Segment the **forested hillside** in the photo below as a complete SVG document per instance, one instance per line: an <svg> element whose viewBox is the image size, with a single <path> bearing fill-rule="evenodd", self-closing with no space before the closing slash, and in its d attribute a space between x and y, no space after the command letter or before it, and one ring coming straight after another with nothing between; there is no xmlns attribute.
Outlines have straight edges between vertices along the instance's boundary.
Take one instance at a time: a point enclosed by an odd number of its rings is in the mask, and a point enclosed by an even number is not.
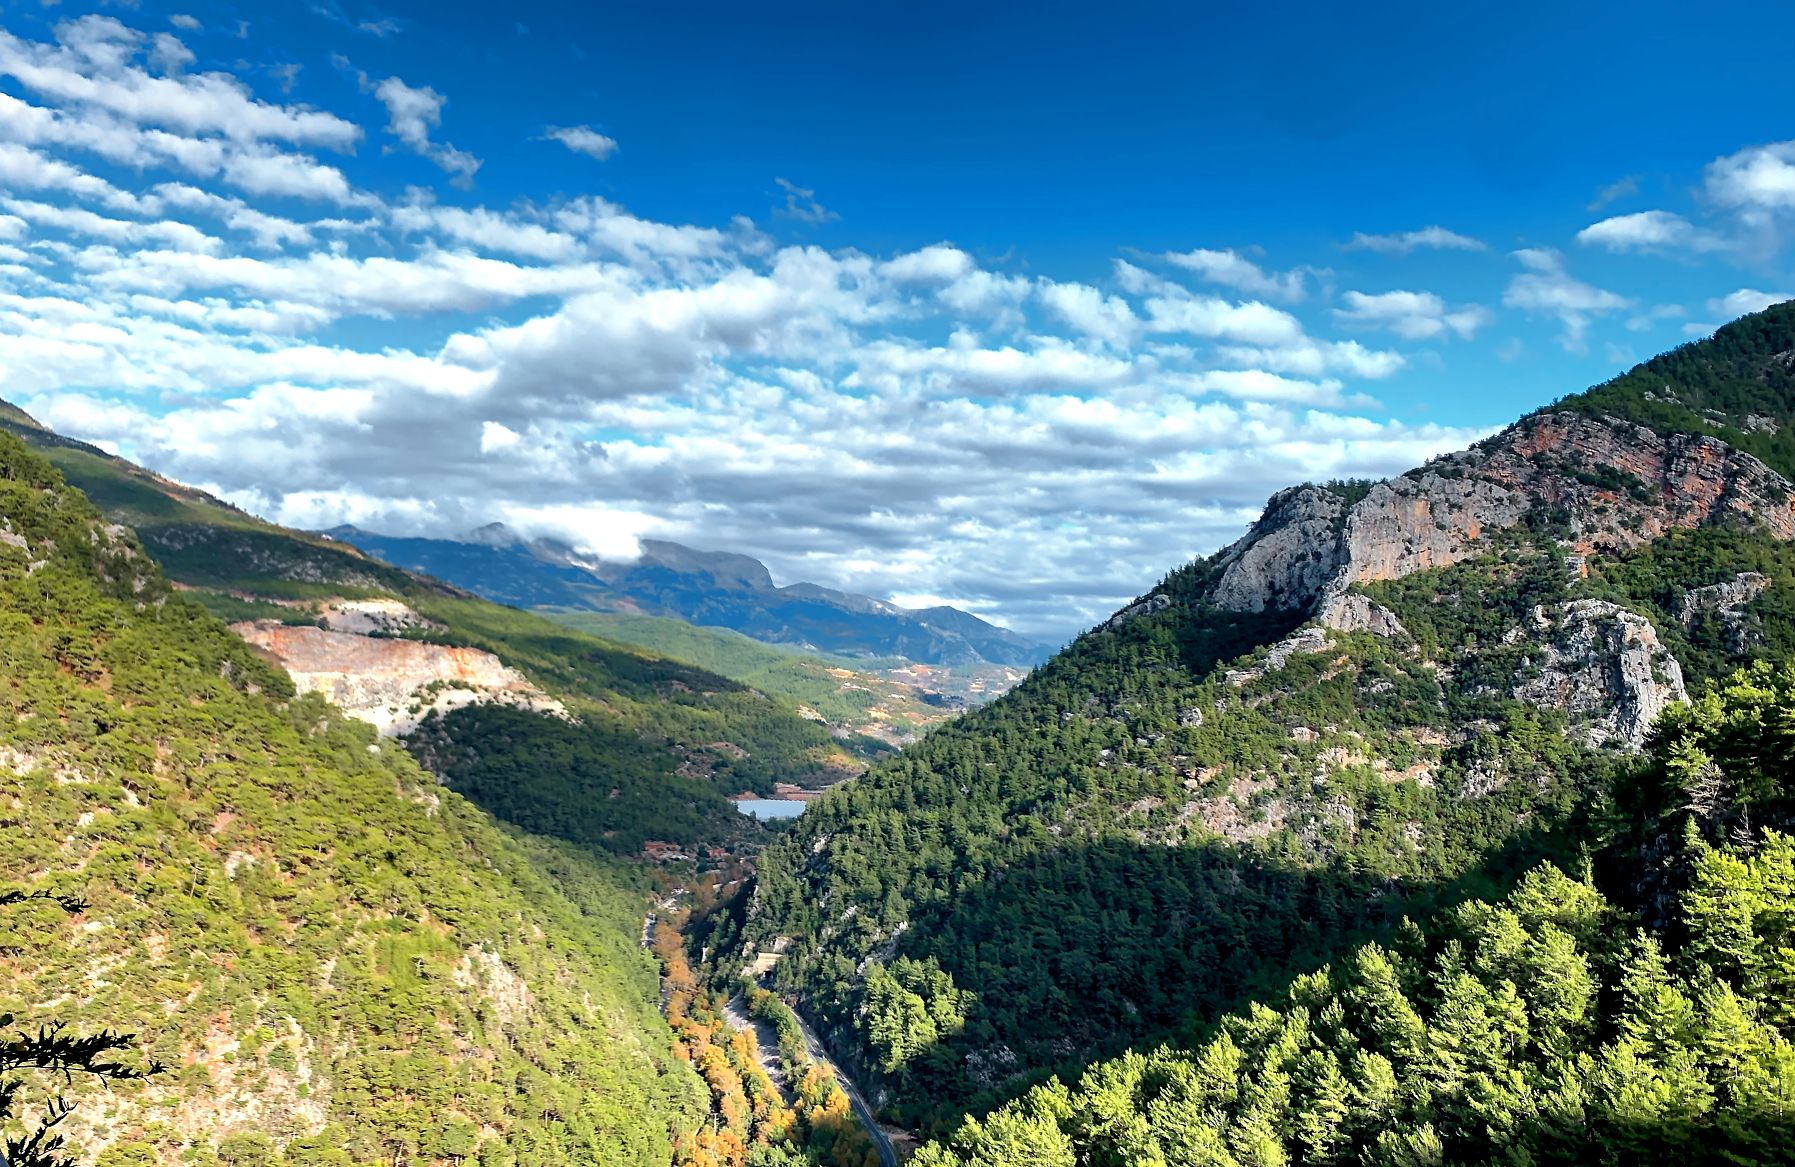
<svg viewBox="0 0 1795 1167"><path fill-rule="evenodd" d="M813 712L830 727L854 734L872 735L890 743L903 743L953 716L964 702L875 673L879 662L851 661L764 644L727 629L705 628L666 618L612 613L550 611L543 613L557 623L639 647L668 658L696 665ZM930 672L949 672L945 665Z"/></svg>
<svg viewBox="0 0 1795 1167"><path fill-rule="evenodd" d="M1193 1048L1136 1053L1093 1067L1072 1087L1054 1081L923 1152L917 1167L1071 1167L1075 1164L1210 1164L1638 1163L1785 1163L1795 1128L1795 966L1789 961L1795 934L1795 839L1786 833L1795 803L1790 727L1795 721L1795 669L1765 667L1740 675L1695 706L1669 712L1647 763L1620 773L1596 845L1600 880L1539 866L1502 900L1467 904L1290 982L1274 1001L1234 1012Z"/></svg>
<svg viewBox="0 0 1795 1167"><path fill-rule="evenodd" d="M1225 1012L1349 954L1366 940L1393 941L1403 917L1430 918L1469 900L1499 897L1543 858L1572 868L1607 776L1643 743L1658 714L1745 662L1795 655L1795 488L1761 461L1710 436L1650 428L1581 407L1535 415L1480 445L1384 483L1332 483L1281 492L1242 542L1176 572L993 705L965 717L813 807L763 860L756 888L710 937L718 950L773 959L768 983L801 1004L881 1087L890 1112L912 1122L946 1123L1101 1053L1194 1037ZM1795 305L1739 321L1653 370L1656 397L1682 392L1676 369L1700 369L1700 384L1757 385L1774 394L1795 341ZM1649 374L1638 370L1589 396L1629 401Z"/></svg>
<svg viewBox="0 0 1795 1167"><path fill-rule="evenodd" d="M0 885L85 899L79 916L31 900L0 915L0 1015L138 1032L143 1052L170 1067L146 1082L86 1095L64 1129L96 1163L360 1164L477 1159L484 1164L608 1163L664 1167L706 1112L701 1083L676 1057L656 1004L655 968L639 949L640 877L553 842L510 835L374 731L293 687L201 606L170 587L127 529L109 524L39 456L0 434L0 761L7 775Z"/></svg>
<svg viewBox="0 0 1795 1167"><path fill-rule="evenodd" d="M491 811L560 837L631 854L652 838L683 844L753 842L760 828L733 809L726 796L745 790L769 794L780 780L818 787L858 772L879 743L836 740L824 726L799 714L794 703L662 656L493 603L369 558L348 544L266 523L211 497L44 428L16 408L6 407L0 425L38 449L115 522L128 524L185 594L229 620L306 626L329 622L333 605L395 602L416 618L368 633L488 651L567 708L572 722L507 717L505 708L479 704L443 709L413 741L421 756L446 769ZM415 696L420 705L440 696L440 684ZM549 770L542 763L550 756L575 762ZM502 740L510 761L494 759L494 746Z"/></svg>

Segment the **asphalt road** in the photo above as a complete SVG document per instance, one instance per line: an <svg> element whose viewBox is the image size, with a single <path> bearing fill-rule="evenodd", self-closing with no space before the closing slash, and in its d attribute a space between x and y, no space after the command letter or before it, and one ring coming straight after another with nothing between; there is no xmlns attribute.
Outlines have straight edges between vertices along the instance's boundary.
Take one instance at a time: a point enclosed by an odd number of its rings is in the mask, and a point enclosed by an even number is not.
<svg viewBox="0 0 1795 1167"><path fill-rule="evenodd" d="M812 1059L833 1073L848 1097L852 1108L872 1139L882 1167L899 1167L900 1160L895 1147L886 1133L877 1122L871 1109L854 1080L830 1056L822 1041L804 1018L794 1010ZM777 1059L777 1050L767 1050L765 1035L746 1015L739 998L731 998L728 1011L731 1022L755 1034L763 1063Z"/></svg>

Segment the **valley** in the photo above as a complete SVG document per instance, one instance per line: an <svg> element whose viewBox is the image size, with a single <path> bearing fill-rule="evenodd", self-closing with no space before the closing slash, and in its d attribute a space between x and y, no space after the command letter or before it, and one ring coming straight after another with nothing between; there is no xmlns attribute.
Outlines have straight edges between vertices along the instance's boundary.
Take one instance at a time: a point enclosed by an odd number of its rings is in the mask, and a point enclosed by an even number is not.
<svg viewBox="0 0 1795 1167"><path fill-rule="evenodd" d="M1795 5L1498 6L652 5L46 0L0 8L0 1167L1784 1167L1795 1162L1795 156L1787 78Z"/></svg>
<svg viewBox="0 0 1795 1167"><path fill-rule="evenodd" d="M105 498L178 566L167 584L120 525L91 540L50 535L22 500L7 518L20 557L110 547L86 571L145 618L197 630L249 692L365 725L346 739L429 783L396 788L429 822L459 798L497 818L522 879L547 879L577 903L653 901L652 913L603 925L657 957L670 1047L691 1067L645 1161L733 1162L750 1147L802 1146L816 1165L1026 1163L1037 1144L1079 1163L1104 1141L1067 1116L1116 1103L1098 1087L1111 1074L1149 1115L1184 1062L1259 1043L1275 1022L1300 1037L1311 1013L1268 1014L1264 1003L1367 999L1389 959L1421 961L1396 975L1404 986L1452 973L1430 936L1482 953L1498 920L1549 948L1567 927L1580 977L1635 975L1605 961L1604 922L1669 901L1629 860L1624 831L1656 831L1675 805L1633 806L1630 790L1686 780L1659 727L1700 737L1737 701L1781 700L1771 672L1727 677L1755 661L1795 659L1795 490L1776 468L1707 435L1660 434L1613 413L1589 421L1576 397L1402 477L1286 489L1238 543L1179 569L990 704L952 718L915 688L708 629L604 614L518 612L246 516L14 417L13 428ZM1777 354L1795 349L1795 305L1732 325L1733 382L1785 377ZM490 994L500 1025L535 1007L507 946L476 941L449 980ZM183 1127L236 1140L251 1112L232 1084L212 1078L216 1102ZM280 1121L291 1138L339 1131L329 1109L292 1100ZM227 881L284 859L245 840L224 855ZM29 779L80 755L15 744L16 771ZM54 482L49 464L15 444L13 482ZM164 1138L127 1106L102 1138ZM229 568L198 549L241 540L261 550ZM294 1048L324 1058L322 1038L289 1011ZM1647 374L1659 385L1688 361L1681 351ZM344 1140L396 1138L361 1119ZM625 638L687 654L676 664ZM709 1132L675 1115L710 1110ZM1379 1046L1399 1069L1413 1049ZM1514 983L1563 972L1529 965ZM660 1041L638 1011L636 1040ZM1437 980L1424 1001L1461 991ZM1700 796L1736 810L1741 794ZM937 678L940 666L893 666Z"/></svg>

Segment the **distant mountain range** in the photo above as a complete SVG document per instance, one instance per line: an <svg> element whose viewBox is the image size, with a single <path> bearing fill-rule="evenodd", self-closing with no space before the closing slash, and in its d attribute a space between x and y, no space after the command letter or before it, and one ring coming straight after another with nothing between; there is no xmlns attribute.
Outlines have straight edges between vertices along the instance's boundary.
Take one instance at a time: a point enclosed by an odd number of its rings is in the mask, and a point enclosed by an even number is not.
<svg viewBox="0 0 1795 1167"><path fill-rule="evenodd" d="M984 663L1026 668L1047 659L1050 648L954 608L907 609L886 601L806 583L776 586L766 565L748 555L698 550L668 541L643 540L641 557L633 562L607 562L553 539L529 539L496 522L454 539L385 536L347 525L323 533L398 566L425 573L490 599L525 608L554 607L638 613L676 618L697 625L728 628L761 641L856 657L899 657L924 664L957 665Z"/></svg>

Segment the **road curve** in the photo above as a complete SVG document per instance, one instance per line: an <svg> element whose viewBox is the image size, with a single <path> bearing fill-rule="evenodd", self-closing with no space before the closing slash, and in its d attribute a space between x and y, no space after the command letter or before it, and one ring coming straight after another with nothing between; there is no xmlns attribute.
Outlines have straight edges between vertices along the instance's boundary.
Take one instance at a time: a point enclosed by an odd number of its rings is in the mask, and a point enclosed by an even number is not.
<svg viewBox="0 0 1795 1167"><path fill-rule="evenodd" d="M900 1160L894 1144L875 1118L873 1112L853 1079L832 1059L822 1041L802 1015L793 1010L812 1059L833 1074L847 1096L855 1114L871 1138L882 1167L899 1167ZM748 1017L743 999L738 995L728 1002L726 1013L733 1024L755 1036L763 1066L777 1060L777 1049L768 1050L764 1032Z"/></svg>
<svg viewBox="0 0 1795 1167"><path fill-rule="evenodd" d="M882 1167L899 1167L899 1156L889 1137L879 1124L856 1083L830 1056L822 1041L802 1015L793 1010L813 1060L832 1071L848 1097L852 1107L872 1139Z"/></svg>

